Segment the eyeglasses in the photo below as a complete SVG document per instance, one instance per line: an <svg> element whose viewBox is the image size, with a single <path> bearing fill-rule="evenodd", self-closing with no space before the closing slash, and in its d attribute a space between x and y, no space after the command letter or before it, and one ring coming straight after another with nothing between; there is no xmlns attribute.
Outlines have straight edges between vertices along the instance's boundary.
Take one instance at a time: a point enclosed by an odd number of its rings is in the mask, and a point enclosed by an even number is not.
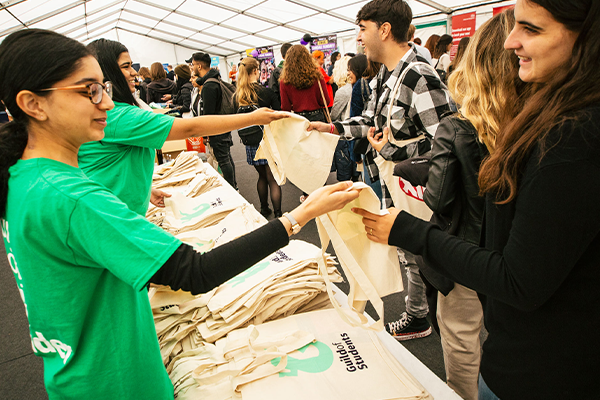
<svg viewBox="0 0 600 400"><path fill-rule="evenodd" d="M94 105L98 104L102 101L103 95L105 91L112 100L113 88L112 82L108 81L103 84L99 82L95 82L85 85L77 85L69 86L58 88L50 88L38 90L41 92L43 91L66 90L76 90L87 89L89 98Z"/></svg>

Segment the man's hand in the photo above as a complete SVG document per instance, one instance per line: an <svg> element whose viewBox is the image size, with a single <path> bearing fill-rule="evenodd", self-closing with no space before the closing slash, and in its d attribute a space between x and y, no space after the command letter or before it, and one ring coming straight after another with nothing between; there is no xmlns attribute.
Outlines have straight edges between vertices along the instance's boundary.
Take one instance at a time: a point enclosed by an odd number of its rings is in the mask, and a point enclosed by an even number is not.
<svg viewBox="0 0 600 400"><path fill-rule="evenodd" d="M162 96L161 100L164 101L171 100L172 96L173 95L167 94L166 94Z"/></svg>
<svg viewBox="0 0 600 400"><path fill-rule="evenodd" d="M310 122L308 127L307 130L308 131L316 130L320 132L330 133L331 131L331 126L329 123L319 122ZM337 128L334 127L334 134L338 134Z"/></svg>
<svg viewBox="0 0 600 400"><path fill-rule="evenodd" d="M375 128L371 127L368 132L367 138L372 147L378 152L382 151L381 150L388 141L388 127L384 128L383 133L379 133L375 134Z"/></svg>
<svg viewBox="0 0 600 400"><path fill-rule="evenodd" d="M172 197L170 196L172 195L160 190L152 188L151 191L151 196L150 200L151 204L152 204L158 207L164 208L165 206L164 198L167 197Z"/></svg>

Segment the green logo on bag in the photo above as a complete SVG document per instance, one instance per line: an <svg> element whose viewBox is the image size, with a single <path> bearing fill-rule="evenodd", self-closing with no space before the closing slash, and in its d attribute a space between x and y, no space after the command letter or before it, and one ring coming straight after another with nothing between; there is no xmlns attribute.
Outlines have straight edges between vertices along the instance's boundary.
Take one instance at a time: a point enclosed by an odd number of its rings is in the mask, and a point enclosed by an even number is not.
<svg viewBox="0 0 600 400"><path fill-rule="evenodd" d="M204 203L192 209L194 212L187 214L189 213L180 212L182 219L181 217L181 222L185 223L191 221L192 219L197 217L201 215L209 209L210 209L210 204L206 203Z"/></svg>
<svg viewBox="0 0 600 400"><path fill-rule="evenodd" d="M299 371L310 373L320 373L326 371L332 366L334 358L332 350L324 343L317 341L298 349L299 352L303 353L311 346L315 347L320 352L317 356L305 359L298 359L288 356L288 360L286 368L290 372L280 372L278 377L293 376L297 376ZM281 358L271 360L271 363L276 366L279 364Z"/></svg>
<svg viewBox="0 0 600 400"><path fill-rule="evenodd" d="M248 269L244 272L236 276L228 282L234 287L244 282L249 278L255 275L266 268L270 265L270 261L265 261L254 266Z"/></svg>

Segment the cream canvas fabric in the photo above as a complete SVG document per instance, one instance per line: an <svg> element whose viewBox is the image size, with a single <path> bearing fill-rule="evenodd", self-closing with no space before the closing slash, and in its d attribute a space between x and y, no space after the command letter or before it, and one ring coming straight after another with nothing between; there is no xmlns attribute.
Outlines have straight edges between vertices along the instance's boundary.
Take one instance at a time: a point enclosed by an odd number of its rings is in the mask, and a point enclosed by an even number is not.
<svg viewBox="0 0 600 400"><path fill-rule="evenodd" d="M271 170L275 179L279 185L284 184L287 178L300 189L307 193L311 193L325 184L330 172L333 155L340 136L320 132L315 130L307 131L310 122L304 117L294 114L290 114L290 118L280 119L265 126L264 135L256 154L255 160L262 159L267 159Z"/></svg>
<svg viewBox="0 0 600 400"><path fill-rule="evenodd" d="M371 188L365 184L360 182L354 184L352 188L361 190L358 198L346 205L343 209L320 216L317 221L317 225L323 249L327 248L330 239L350 285L350 291L348 295L348 304L352 310L336 308L344 320L350 324L376 330L383 330L383 303L380 298L403 290L402 279L396 249L392 247L369 240L365 231L361 216L351 211L352 208L361 208L375 214L388 213L384 210L380 210L380 201ZM371 325L366 322L366 318L358 312L361 302L370 300L379 317L378 321ZM331 298L333 293L329 291Z"/></svg>
<svg viewBox="0 0 600 400"><path fill-rule="evenodd" d="M298 350L288 353L285 371L251 382L240 387L243 400L266 400L275 399L298 400L329 400L333 399L356 400L433 399L417 380L389 354L373 331L353 327L346 324L334 310L325 310L301 314L256 326L261 338L286 332L307 332L314 335L316 341Z"/></svg>

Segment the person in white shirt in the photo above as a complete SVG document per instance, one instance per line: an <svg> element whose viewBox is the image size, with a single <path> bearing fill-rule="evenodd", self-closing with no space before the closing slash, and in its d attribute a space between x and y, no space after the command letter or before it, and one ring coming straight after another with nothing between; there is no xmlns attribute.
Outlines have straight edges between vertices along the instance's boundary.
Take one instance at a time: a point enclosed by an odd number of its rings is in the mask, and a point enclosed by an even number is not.
<svg viewBox="0 0 600 400"><path fill-rule="evenodd" d="M432 59L430 51L426 48L414 42L414 37L416 29L416 27L415 26L411 24L409 28L408 33L409 43L413 46L414 46L417 51L418 54L427 60L430 64L432 63Z"/></svg>
<svg viewBox="0 0 600 400"><path fill-rule="evenodd" d="M449 53L452 46L453 40L452 36L445 34L440 37L433 53L432 65L438 70L444 70L447 74L451 61Z"/></svg>

